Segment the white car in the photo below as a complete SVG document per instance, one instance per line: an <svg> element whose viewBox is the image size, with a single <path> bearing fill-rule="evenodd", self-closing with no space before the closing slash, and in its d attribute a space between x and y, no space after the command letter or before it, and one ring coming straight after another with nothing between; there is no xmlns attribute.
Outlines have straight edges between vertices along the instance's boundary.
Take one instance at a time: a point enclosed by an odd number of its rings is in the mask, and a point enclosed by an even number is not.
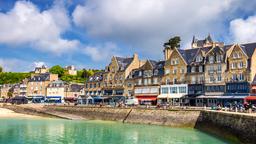
<svg viewBox="0 0 256 144"><path fill-rule="evenodd" d="M126 105L131 106L138 105L139 103L138 99L134 98L130 99L127 99L125 102Z"/></svg>

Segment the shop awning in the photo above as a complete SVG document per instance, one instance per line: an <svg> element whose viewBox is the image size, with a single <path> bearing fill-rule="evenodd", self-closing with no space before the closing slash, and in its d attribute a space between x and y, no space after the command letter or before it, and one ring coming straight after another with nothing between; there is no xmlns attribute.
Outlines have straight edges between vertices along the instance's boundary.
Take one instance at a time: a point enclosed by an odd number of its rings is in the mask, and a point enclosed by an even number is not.
<svg viewBox="0 0 256 144"><path fill-rule="evenodd" d="M208 96L202 95L195 98L202 98L205 99L203 98L214 99L243 99L247 96Z"/></svg>
<svg viewBox="0 0 256 144"><path fill-rule="evenodd" d="M255 101L256 100L256 96L248 96L244 98L246 99L244 100L249 101Z"/></svg>
<svg viewBox="0 0 256 144"><path fill-rule="evenodd" d="M64 97L64 100L76 100L78 98L76 97Z"/></svg>
<svg viewBox="0 0 256 144"><path fill-rule="evenodd" d="M61 96L47 96L46 98L49 100L60 100L61 98Z"/></svg>
<svg viewBox="0 0 256 144"><path fill-rule="evenodd" d="M153 101L157 100L157 96L137 96L136 98L140 101Z"/></svg>

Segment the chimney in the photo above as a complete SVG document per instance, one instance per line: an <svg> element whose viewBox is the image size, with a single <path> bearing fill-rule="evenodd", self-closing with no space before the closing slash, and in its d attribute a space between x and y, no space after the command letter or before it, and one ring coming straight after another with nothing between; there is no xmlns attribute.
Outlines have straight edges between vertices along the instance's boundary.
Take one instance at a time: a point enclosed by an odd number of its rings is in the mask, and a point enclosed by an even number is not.
<svg viewBox="0 0 256 144"><path fill-rule="evenodd" d="M133 54L133 59L139 59L138 54L136 53Z"/></svg>

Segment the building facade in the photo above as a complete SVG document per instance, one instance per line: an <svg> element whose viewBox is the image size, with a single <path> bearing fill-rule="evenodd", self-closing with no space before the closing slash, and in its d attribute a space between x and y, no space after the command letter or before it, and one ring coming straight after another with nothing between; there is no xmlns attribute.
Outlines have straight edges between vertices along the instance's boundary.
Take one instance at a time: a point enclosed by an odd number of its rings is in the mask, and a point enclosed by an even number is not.
<svg viewBox="0 0 256 144"><path fill-rule="evenodd" d="M42 74L38 74L33 76L28 80L27 89L27 95L31 100L34 97L45 97L47 95L47 91L46 89L48 86L52 81L57 81L58 79L58 75L56 74L44 73Z"/></svg>

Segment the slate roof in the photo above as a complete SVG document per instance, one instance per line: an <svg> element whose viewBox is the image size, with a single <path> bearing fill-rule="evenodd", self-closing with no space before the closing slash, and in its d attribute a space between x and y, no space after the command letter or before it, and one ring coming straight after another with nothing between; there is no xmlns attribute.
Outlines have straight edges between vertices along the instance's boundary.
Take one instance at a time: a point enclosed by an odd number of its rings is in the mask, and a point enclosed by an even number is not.
<svg viewBox="0 0 256 144"><path fill-rule="evenodd" d="M128 58L120 57L116 57L117 62L120 69L120 70L124 70L130 65L133 60L133 57Z"/></svg>
<svg viewBox="0 0 256 144"><path fill-rule="evenodd" d="M210 47L197 48L185 49L177 49L178 51L182 56L187 63L187 64L191 64L191 63L198 52L200 50L204 51L206 54L210 49L211 51L212 46ZM241 47L248 56L248 57L252 57L254 51L256 47L256 43L249 43L247 44L240 44ZM225 53L230 49L232 45L226 45L223 47L219 47L223 49Z"/></svg>
<svg viewBox="0 0 256 144"><path fill-rule="evenodd" d="M91 82L96 82L104 80L103 79L103 72L98 72L93 75L94 76L89 77L88 81Z"/></svg>
<svg viewBox="0 0 256 144"><path fill-rule="evenodd" d="M32 77L27 81L31 82L35 82L48 81L50 80L50 73L46 73L42 74L36 75Z"/></svg>
<svg viewBox="0 0 256 144"><path fill-rule="evenodd" d="M75 84L71 84L69 87L69 91L74 92L80 92L80 90L84 88L84 85Z"/></svg>
<svg viewBox="0 0 256 144"><path fill-rule="evenodd" d="M196 39L194 35L193 37L192 44L195 43L197 44L197 47L203 47L203 46L207 41L211 43L213 42L213 41L210 35L208 35L205 39L201 40Z"/></svg>

